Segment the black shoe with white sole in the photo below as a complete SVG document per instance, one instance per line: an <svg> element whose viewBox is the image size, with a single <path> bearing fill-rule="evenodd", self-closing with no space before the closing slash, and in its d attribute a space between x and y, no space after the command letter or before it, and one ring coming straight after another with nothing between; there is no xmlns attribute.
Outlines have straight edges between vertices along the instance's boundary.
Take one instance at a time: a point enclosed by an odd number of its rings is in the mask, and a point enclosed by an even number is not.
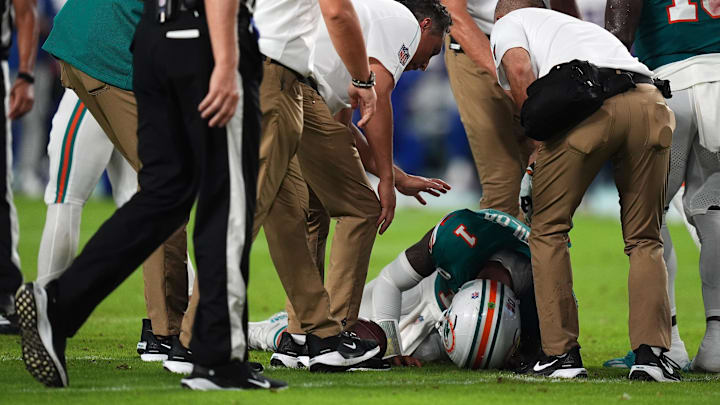
<svg viewBox="0 0 720 405"><path fill-rule="evenodd" d="M307 345L301 345L295 342L290 333L282 332L280 340L276 352L271 356L270 365L274 367L295 368L309 368L309 358Z"/></svg>
<svg viewBox="0 0 720 405"><path fill-rule="evenodd" d="M16 297L16 303L21 333L22 357L27 369L34 378L48 387L64 387L68 385L68 379L64 354L66 341L64 337L55 335L48 315L48 295L44 288L35 283L27 283L18 290Z"/></svg>
<svg viewBox="0 0 720 405"><path fill-rule="evenodd" d="M176 336L171 336L171 348L167 355L167 359L163 361L163 368L166 370L176 374L191 375L193 368L193 358L192 351L182 345L179 338Z"/></svg>
<svg viewBox="0 0 720 405"><path fill-rule="evenodd" d="M160 340L153 332L151 322L149 319L143 319L142 323L142 327L140 340L137 345L137 351L143 361L150 362L155 362L164 361L168 358L168 354L172 348L172 340Z"/></svg>
<svg viewBox="0 0 720 405"><path fill-rule="evenodd" d="M376 357L373 357L369 359L355 365L351 367L348 371L387 371L391 369L391 364L388 360L384 360Z"/></svg>
<svg viewBox="0 0 720 405"><path fill-rule="evenodd" d="M309 370L312 372L340 372L345 371L375 356L380 351L377 342L358 338L355 334L344 332L338 335L325 338L320 338L312 334L307 335L307 345L310 358L309 363Z"/></svg>
<svg viewBox="0 0 720 405"><path fill-rule="evenodd" d="M207 367L195 365L190 376L181 380L181 385L186 388L203 391L216 390L243 390L258 389L281 390L287 388L287 384L282 381L270 379L252 370L248 363L235 360L228 364L216 367Z"/></svg>
<svg viewBox="0 0 720 405"><path fill-rule="evenodd" d="M679 366L662 352L659 356L655 354L650 346L643 344L634 350L635 356L635 360L634 364L631 368L628 378L632 380L666 382L677 382L682 381L682 377Z"/></svg>
<svg viewBox="0 0 720 405"><path fill-rule="evenodd" d="M19 334L18 317L15 307L15 296L10 293L0 293L0 334Z"/></svg>
<svg viewBox="0 0 720 405"><path fill-rule="evenodd" d="M532 367L529 371L532 375L556 378L563 378L567 379L576 378L585 378L588 376L587 371L583 366L582 360L579 351L580 347L575 347L565 354L557 356L548 356L543 353L540 358Z"/></svg>
<svg viewBox="0 0 720 405"><path fill-rule="evenodd" d="M251 370L257 373L263 373L264 371L264 367L261 363L255 362L248 362L248 364Z"/></svg>

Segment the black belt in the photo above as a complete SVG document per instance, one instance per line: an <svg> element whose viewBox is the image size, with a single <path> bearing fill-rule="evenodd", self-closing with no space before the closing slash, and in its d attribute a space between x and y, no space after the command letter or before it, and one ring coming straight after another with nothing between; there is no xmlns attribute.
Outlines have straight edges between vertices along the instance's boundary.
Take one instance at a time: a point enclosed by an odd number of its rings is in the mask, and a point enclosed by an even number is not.
<svg viewBox="0 0 720 405"><path fill-rule="evenodd" d="M277 61L264 55L262 55L263 61L267 61L272 64L280 66L288 70L294 74L299 82L307 85L314 89L317 92L319 92L318 88L318 84L316 80L311 76L306 77L301 74L293 69Z"/></svg>
<svg viewBox="0 0 720 405"><path fill-rule="evenodd" d="M655 85L662 94L664 98L671 98L671 91L669 81L666 80L654 79L645 75L620 69L604 68L598 68L600 81L604 81L611 78L616 75L628 75L634 84L642 84L640 83Z"/></svg>
<svg viewBox="0 0 720 405"><path fill-rule="evenodd" d="M464 53L464 51L459 43L450 35L449 37L450 39L449 49L454 51L457 53ZM490 36L486 34L486 35L490 40Z"/></svg>
<svg viewBox="0 0 720 405"><path fill-rule="evenodd" d="M601 80L611 77L614 75L628 75L632 80L636 84L643 83L650 84L654 84L653 79L645 75L638 73L619 69L605 68L598 68L600 75Z"/></svg>

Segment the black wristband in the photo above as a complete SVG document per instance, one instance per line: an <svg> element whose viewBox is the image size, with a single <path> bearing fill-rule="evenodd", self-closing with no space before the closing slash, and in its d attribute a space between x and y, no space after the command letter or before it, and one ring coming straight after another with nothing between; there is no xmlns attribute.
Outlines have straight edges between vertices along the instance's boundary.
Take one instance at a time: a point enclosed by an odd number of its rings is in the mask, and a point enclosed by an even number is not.
<svg viewBox="0 0 720 405"><path fill-rule="evenodd" d="M371 88L375 86L375 75L373 71L372 72L371 70L369 79L367 81L363 81L359 80L353 78L351 81L353 86L359 88Z"/></svg>
<svg viewBox="0 0 720 405"><path fill-rule="evenodd" d="M33 75L29 73L25 72L18 72L17 77L19 79L21 79L25 81L30 84L34 84L34 82L35 80Z"/></svg>

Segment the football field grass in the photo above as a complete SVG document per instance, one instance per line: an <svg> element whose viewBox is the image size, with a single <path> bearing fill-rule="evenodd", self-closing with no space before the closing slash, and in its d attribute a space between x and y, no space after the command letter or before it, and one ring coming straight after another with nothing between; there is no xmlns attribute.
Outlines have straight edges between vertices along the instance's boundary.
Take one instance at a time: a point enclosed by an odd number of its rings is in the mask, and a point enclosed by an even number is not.
<svg viewBox="0 0 720 405"><path fill-rule="evenodd" d="M100 305L77 335L68 342L67 352L70 388L49 390L33 380L25 370L20 357L19 337L0 335L0 404L203 404L261 404L268 403L307 404L427 403L438 404L535 404L562 403L583 405L617 403L720 404L720 377L707 374L685 374L685 382L674 384L629 382L626 378L627 371L602 369L603 360L627 353L629 344L627 334L627 257L623 254L620 225L616 220L578 215L571 235L575 288L579 304L582 356L591 378L583 381L551 381L517 376L507 372L484 372L459 370L452 364L428 364L418 369L396 368L386 372L364 372L328 375L297 371L266 369L266 375L290 382L290 389L280 392L193 392L179 388L179 377L165 372L159 363L143 363L134 351L145 312L141 272L137 271ZM704 317L697 264L699 254L682 225L671 225L679 262L677 289L678 321L691 358L697 350L704 331ZM401 209L387 234L377 238L372 256L369 277L373 277L401 251L416 241L443 216L444 211L429 209ZM250 320L261 320L283 308L284 294L269 257L266 243L261 235L253 246L249 290ZM26 280L34 280L38 247L45 216L45 205L40 201L17 199L21 233L20 253ZM111 202L93 200L84 211L81 239L82 244L113 210ZM268 365L269 353L252 352L252 359Z"/></svg>

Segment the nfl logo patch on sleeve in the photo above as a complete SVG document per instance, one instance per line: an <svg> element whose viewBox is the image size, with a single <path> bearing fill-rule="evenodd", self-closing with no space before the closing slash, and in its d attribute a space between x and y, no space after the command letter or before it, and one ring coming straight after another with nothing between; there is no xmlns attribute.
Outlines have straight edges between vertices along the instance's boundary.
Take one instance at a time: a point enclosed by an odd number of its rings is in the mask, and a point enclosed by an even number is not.
<svg viewBox="0 0 720 405"><path fill-rule="evenodd" d="M399 62L403 65L405 65L408 61L410 56L409 53L409 49L403 44L400 49L398 53Z"/></svg>

